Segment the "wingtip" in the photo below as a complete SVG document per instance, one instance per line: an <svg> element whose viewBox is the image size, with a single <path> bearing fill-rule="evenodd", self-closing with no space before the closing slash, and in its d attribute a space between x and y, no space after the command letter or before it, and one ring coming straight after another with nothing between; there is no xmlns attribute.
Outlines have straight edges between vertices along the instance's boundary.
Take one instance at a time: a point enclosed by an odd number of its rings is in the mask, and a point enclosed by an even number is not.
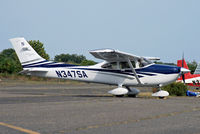
<svg viewBox="0 0 200 134"><path fill-rule="evenodd" d="M24 37L13 37L15 38L10 38L9 41L20 39L24 39Z"/></svg>

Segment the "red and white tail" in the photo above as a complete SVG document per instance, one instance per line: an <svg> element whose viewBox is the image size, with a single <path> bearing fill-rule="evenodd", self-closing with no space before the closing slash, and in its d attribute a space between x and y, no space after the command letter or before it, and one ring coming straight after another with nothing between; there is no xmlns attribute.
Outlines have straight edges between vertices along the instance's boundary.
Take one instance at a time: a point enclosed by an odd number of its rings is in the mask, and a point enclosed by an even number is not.
<svg viewBox="0 0 200 134"><path fill-rule="evenodd" d="M181 60L177 60L177 65L178 67L182 67L188 69L189 69L185 60L185 59Z"/></svg>
<svg viewBox="0 0 200 134"><path fill-rule="evenodd" d="M188 69L189 69L187 64L185 60L186 59L181 59L183 60L177 60L177 65L178 67L182 67ZM188 77L192 74L189 72L184 74L186 79Z"/></svg>

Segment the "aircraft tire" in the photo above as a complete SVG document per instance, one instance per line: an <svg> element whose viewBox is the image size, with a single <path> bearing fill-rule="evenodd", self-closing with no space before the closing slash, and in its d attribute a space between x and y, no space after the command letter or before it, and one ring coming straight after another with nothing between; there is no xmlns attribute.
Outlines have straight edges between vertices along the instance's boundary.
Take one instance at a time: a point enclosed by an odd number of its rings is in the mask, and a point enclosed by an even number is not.
<svg viewBox="0 0 200 134"><path fill-rule="evenodd" d="M117 97L124 97L124 95L114 95Z"/></svg>
<svg viewBox="0 0 200 134"><path fill-rule="evenodd" d="M136 98L138 96L134 94L130 95L132 94L130 94L129 93L128 97Z"/></svg>

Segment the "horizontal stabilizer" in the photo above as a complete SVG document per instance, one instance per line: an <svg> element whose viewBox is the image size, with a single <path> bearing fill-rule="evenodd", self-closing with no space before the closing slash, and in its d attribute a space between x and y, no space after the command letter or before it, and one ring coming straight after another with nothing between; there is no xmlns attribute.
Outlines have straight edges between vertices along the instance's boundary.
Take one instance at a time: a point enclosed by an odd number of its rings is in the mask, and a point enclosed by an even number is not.
<svg viewBox="0 0 200 134"><path fill-rule="evenodd" d="M36 68L32 68L24 70L23 70L18 73L21 74L28 74L32 72L36 72L47 73L49 71L45 70L44 70Z"/></svg>

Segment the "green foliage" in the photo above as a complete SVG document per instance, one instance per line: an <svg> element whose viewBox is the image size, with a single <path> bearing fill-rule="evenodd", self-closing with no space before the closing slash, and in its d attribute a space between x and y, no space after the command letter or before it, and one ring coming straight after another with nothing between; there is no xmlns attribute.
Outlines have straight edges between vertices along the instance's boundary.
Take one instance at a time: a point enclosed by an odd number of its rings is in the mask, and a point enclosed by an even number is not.
<svg viewBox="0 0 200 134"><path fill-rule="evenodd" d="M80 65L85 66L93 65L97 63L91 60L83 60Z"/></svg>
<svg viewBox="0 0 200 134"><path fill-rule="evenodd" d="M191 74L193 74L197 66L197 62L193 60L192 62L187 62L188 67L191 72Z"/></svg>
<svg viewBox="0 0 200 134"><path fill-rule="evenodd" d="M181 96L185 96L186 95L187 87L187 86L182 83L178 82L177 83L173 83L162 87L162 89L168 91L170 95Z"/></svg>
<svg viewBox="0 0 200 134"><path fill-rule="evenodd" d="M21 70L22 70L21 64L20 63L14 50L15 49L8 48L10 49L7 49L3 50L0 54L0 73L15 73L20 71Z"/></svg>
<svg viewBox="0 0 200 134"><path fill-rule="evenodd" d="M59 54L61 55L56 55L54 59L54 61L61 62L66 62L81 64L82 61L86 60L86 57L82 55L73 54L69 55L71 54Z"/></svg>
<svg viewBox="0 0 200 134"><path fill-rule="evenodd" d="M85 56L81 55L73 54L59 54L61 55L56 55L54 59L54 61L60 62L64 62L72 64L76 64L84 66L93 65L97 63L91 60L87 60Z"/></svg>
<svg viewBox="0 0 200 134"><path fill-rule="evenodd" d="M29 43L38 54L45 59L49 60L49 56L46 52L44 48L43 43L42 44L39 40L35 41L37 40L32 40L28 41Z"/></svg>

